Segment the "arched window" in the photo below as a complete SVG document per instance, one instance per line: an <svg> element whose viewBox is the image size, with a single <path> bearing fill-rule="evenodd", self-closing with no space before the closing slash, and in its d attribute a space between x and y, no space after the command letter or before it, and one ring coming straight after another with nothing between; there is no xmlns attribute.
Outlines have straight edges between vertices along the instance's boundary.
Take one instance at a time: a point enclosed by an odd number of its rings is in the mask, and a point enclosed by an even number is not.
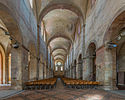
<svg viewBox="0 0 125 100"><path fill-rule="evenodd" d="M56 65L55 71L58 71L58 67Z"/></svg>
<svg viewBox="0 0 125 100"><path fill-rule="evenodd" d="M45 43L46 39L46 35L44 22L43 20L41 23L41 37L44 41Z"/></svg>
<svg viewBox="0 0 125 100"><path fill-rule="evenodd" d="M88 0L87 11L87 16L89 16L91 12L91 11L95 4L97 0Z"/></svg>
<svg viewBox="0 0 125 100"><path fill-rule="evenodd" d="M5 53L3 48L0 44L0 84L4 84L5 82Z"/></svg>
<svg viewBox="0 0 125 100"><path fill-rule="evenodd" d="M91 0L91 9L95 4L96 0Z"/></svg>
<svg viewBox="0 0 125 100"><path fill-rule="evenodd" d="M29 0L31 8L33 8L33 0Z"/></svg>
<svg viewBox="0 0 125 100"><path fill-rule="evenodd" d="M63 71L63 66L61 66L61 71Z"/></svg>
<svg viewBox="0 0 125 100"><path fill-rule="evenodd" d="M3 66L2 61L3 59L1 51L0 53L0 84L4 83L3 82Z"/></svg>

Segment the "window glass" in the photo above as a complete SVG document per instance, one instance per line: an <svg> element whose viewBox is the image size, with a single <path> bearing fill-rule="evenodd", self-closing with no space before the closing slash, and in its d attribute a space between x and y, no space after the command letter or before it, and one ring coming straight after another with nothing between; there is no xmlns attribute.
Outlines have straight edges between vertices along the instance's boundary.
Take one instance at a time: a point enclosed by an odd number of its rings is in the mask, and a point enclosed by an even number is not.
<svg viewBox="0 0 125 100"><path fill-rule="evenodd" d="M33 8L33 0L29 0L31 8Z"/></svg>

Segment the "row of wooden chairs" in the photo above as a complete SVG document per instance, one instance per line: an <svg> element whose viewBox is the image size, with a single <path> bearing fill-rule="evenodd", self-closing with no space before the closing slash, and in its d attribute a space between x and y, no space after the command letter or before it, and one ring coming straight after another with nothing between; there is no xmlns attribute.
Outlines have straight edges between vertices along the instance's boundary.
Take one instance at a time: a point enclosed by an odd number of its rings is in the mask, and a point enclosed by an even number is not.
<svg viewBox="0 0 125 100"><path fill-rule="evenodd" d="M62 83L63 81L64 86L66 86L70 88L75 88L79 89L88 88L96 88L100 86L100 82L92 81L81 80L68 78L62 78Z"/></svg>
<svg viewBox="0 0 125 100"><path fill-rule="evenodd" d="M56 85L57 78L50 78L48 79L39 80L35 81L25 82L24 85L24 89L27 90L41 89L51 89L57 86Z"/></svg>

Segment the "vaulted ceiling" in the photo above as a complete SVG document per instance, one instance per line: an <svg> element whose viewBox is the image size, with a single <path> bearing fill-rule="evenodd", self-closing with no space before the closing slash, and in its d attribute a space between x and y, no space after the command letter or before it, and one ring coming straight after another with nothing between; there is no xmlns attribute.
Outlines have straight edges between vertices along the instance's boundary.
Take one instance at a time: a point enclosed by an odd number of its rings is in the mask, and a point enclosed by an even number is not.
<svg viewBox="0 0 125 100"><path fill-rule="evenodd" d="M76 25L78 18L77 14L76 14L73 12L69 10L65 9L56 9L51 11L43 18L43 19L45 26L46 31L48 38L48 44L51 48L52 52L53 50L52 54L54 58L55 59L60 58L64 60L65 61L67 53L68 53L69 49L72 44L75 30L76 26Z"/></svg>
<svg viewBox="0 0 125 100"><path fill-rule="evenodd" d="M88 0L67 0L48 0L38 0L41 1L41 7L39 3L38 6L39 9L40 7L40 16L42 20L40 20L44 23L44 27L47 35L47 44L51 49L51 53L56 61L58 59L65 61L66 58L68 53L69 53L69 50L73 43L77 24L81 16L83 17L85 10L87 2L86 1Z"/></svg>

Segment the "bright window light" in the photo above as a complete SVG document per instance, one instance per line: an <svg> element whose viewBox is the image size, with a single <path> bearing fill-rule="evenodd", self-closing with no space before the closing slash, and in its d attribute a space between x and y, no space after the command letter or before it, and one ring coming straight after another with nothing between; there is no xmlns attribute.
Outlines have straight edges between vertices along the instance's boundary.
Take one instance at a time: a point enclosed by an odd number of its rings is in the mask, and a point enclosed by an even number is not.
<svg viewBox="0 0 125 100"><path fill-rule="evenodd" d="M33 7L33 0L29 0L31 7L32 9Z"/></svg>

